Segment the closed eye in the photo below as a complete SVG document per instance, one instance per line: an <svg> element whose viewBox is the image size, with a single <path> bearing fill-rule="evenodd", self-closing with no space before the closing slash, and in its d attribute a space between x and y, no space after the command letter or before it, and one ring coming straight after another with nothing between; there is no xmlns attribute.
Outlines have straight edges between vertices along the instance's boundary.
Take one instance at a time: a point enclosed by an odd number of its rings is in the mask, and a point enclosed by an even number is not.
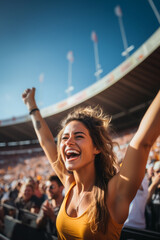
<svg viewBox="0 0 160 240"><path fill-rule="evenodd" d="M76 138L83 138L85 137L81 135L77 135Z"/></svg>
<svg viewBox="0 0 160 240"><path fill-rule="evenodd" d="M62 139L63 140L67 140L69 138L67 136L63 136Z"/></svg>
<svg viewBox="0 0 160 240"><path fill-rule="evenodd" d="M85 135L87 135L83 132L78 132L80 131L76 132L75 131L74 135L76 139L79 138L84 138ZM61 140L68 140L69 139L69 135L67 134L66 134L62 136Z"/></svg>

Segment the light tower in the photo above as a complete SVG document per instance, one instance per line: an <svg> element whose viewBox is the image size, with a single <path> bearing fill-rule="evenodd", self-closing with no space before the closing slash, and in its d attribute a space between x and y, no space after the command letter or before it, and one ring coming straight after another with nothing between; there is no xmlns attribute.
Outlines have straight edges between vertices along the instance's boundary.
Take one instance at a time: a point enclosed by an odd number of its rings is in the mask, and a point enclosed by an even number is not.
<svg viewBox="0 0 160 240"><path fill-rule="evenodd" d="M98 39L95 31L92 31L91 36L91 40L92 40L94 44L94 48L95 62L96 71L94 75L96 76L97 82L100 78L100 74L104 71L101 69L101 65L99 63L98 47Z"/></svg>
<svg viewBox="0 0 160 240"><path fill-rule="evenodd" d="M160 24L160 15L155 5L152 0L148 0L149 3L157 19L159 24Z"/></svg>
<svg viewBox="0 0 160 240"><path fill-rule="evenodd" d="M124 50L121 54L121 55L126 57L127 59L129 56L129 52L131 52L134 48L134 46L132 45L128 47L128 44L126 36L124 27L122 17L122 11L120 7L121 6L116 6L115 9L115 13L118 18L120 27L120 30L122 38L124 49Z"/></svg>
<svg viewBox="0 0 160 240"><path fill-rule="evenodd" d="M73 53L74 52L70 51L67 53L68 65L68 87L65 92L66 92L69 98L71 96L71 92L75 89L74 88L72 85L72 65L74 60Z"/></svg>

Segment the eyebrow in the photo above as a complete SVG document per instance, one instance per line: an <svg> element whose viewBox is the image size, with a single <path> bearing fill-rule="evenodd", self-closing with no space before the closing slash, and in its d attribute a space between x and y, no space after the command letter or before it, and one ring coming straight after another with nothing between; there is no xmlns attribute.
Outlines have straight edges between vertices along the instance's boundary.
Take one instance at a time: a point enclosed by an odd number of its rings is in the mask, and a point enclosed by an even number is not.
<svg viewBox="0 0 160 240"><path fill-rule="evenodd" d="M73 133L75 134L73 135L81 134L86 135L84 132L78 131ZM69 135L69 133L63 133L62 137L64 135Z"/></svg>

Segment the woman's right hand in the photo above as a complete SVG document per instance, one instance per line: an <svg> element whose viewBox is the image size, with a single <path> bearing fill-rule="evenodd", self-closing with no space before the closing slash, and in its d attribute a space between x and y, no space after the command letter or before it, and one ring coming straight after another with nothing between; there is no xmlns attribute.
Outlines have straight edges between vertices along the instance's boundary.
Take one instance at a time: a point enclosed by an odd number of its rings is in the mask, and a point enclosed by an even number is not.
<svg viewBox="0 0 160 240"><path fill-rule="evenodd" d="M22 95L22 99L24 103L28 108L29 111L33 110L32 109L37 107L35 99L35 88L31 88L30 90L29 88L25 90Z"/></svg>

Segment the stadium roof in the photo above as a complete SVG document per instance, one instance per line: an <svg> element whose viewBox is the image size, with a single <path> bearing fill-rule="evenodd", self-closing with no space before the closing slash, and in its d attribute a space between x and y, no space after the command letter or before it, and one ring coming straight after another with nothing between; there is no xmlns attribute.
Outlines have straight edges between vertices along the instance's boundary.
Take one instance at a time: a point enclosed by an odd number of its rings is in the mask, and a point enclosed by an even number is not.
<svg viewBox="0 0 160 240"><path fill-rule="evenodd" d="M59 123L67 114L71 110L79 106L87 106L89 105L94 106L98 105L102 107L106 113L112 116L112 124L115 129L119 130L134 126L138 124L144 113L158 91L160 87L160 27L136 52L114 70L97 82L89 87L65 100L40 111L47 122L54 136L56 136L58 131ZM0 122L0 143L5 143L18 141L33 140L37 139L31 121L30 116L19 116L21 117L5 120Z"/></svg>

